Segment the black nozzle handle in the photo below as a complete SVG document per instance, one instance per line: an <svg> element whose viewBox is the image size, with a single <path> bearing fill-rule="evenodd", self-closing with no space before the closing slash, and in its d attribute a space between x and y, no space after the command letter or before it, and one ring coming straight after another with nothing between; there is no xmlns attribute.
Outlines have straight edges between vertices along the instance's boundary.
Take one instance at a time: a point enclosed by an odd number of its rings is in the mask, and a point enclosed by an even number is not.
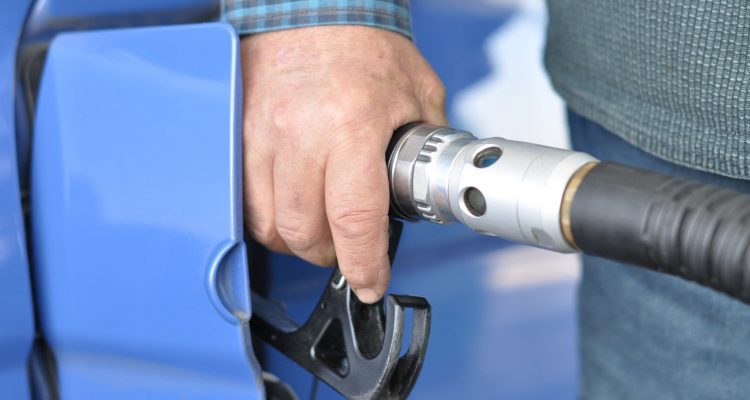
<svg viewBox="0 0 750 400"><path fill-rule="evenodd" d="M715 289L750 304L750 195L693 180L673 177L651 171L605 162L597 165L588 172L581 182L572 201L570 215L571 231L576 245L585 253L633 264L684 278Z"/></svg>

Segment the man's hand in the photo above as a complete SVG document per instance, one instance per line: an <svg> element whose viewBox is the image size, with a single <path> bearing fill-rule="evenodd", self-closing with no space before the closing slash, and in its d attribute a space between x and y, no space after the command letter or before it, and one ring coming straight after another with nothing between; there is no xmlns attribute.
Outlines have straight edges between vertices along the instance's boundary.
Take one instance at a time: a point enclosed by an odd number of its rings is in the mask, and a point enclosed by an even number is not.
<svg viewBox="0 0 750 400"><path fill-rule="evenodd" d="M360 300L370 303L382 298L390 278L387 231L388 225L389 192L385 158L386 147L395 129L413 120L445 125L444 90L441 81L407 37L383 29L358 26L322 26L258 34L243 38L241 43L245 102L244 118L245 200L246 222L253 237L271 250L294 254L317 265L331 265L337 260L341 270Z"/></svg>

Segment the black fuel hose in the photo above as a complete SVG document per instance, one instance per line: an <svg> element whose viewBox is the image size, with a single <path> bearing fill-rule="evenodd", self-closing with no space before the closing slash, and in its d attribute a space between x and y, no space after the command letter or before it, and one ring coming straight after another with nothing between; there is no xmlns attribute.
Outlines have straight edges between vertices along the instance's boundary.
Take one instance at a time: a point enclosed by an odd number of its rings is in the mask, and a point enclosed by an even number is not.
<svg viewBox="0 0 750 400"><path fill-rule="evenodd" d="M570 227L575 243L584 253L638 265L660 272L678 276L718 290L750 304L750 196L733 190L691 180L669 176L651 171L605 162L594 165L581 181L572 200L570 214Z"/></svg>

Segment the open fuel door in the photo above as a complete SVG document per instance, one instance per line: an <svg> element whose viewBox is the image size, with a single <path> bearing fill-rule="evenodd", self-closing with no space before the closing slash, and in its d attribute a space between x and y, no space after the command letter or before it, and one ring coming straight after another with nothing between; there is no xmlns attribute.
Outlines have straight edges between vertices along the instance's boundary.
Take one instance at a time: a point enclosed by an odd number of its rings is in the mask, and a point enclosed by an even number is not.
<svg viewBox="0 0 750 400"><path fill-rule="evenodd" d="M85 32L59 35L50 46L39 92L33 147L31 202L34 273L41 331L53 354L57 388L62 399L251 399L263 397L261 378L251 347L248 323L251 313L246 252L242 234L241 179L241 99L237 36L227 24L207 24Z"/></svg>

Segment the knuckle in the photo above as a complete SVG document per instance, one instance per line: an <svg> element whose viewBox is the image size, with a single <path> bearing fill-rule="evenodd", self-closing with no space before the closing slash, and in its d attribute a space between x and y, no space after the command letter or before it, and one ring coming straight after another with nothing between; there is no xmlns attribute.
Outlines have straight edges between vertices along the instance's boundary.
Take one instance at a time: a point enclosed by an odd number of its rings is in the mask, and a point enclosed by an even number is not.
<svg viewBox="0 0 750 400"><path fill-rule="evenodd" d="M365 121L373 119L373 117L381 114L387 103L383 101L382 95L365 90L356 90L347 95L331 102L324 106L328 110L324 113L330 117L330 121L336 126L348 127L357 127L364 126Z"/></svg>
<svg viewBox="0 0 750 400"><path fill-rule="evenodd" d="M270 109L266 113L268 116L268 123L271 129L278 132L283 132L290 128L292 121L292 116L295 114L289 112L289 105L283 101L278 101L270 103Z"/></svg>
<svg viewBox="0 0 750 400"><path fill-rule="evenodd" d="M310 225L302 222L291 223L286 221L279 221L276 228L280 236L292 251L306 253L313 249L317 238L317 229Z"/></svg>
<svg viewBox="0 0 750 400"><path fill-rule="evenodd" d="M268 221L260 221L252 219L248 221L248 229L252 237L257 241L263 244L268 244L274 241L275 235L275 230L273 224Z"/></svg>
<svg viewBox="0 0 750 400"><path fill-rule="evenodd" d="M444 84L438 79L436 79L432 82L428 82L425 97L426 101L431 104L436 105L443 105L446 100L446 90Z"/></svg>
<svg viewBox="0 0 750 400"><path fill-rule="evenodd" d="M273 130L277 131L284 132L289 128L289 118L287 114L281 113L274 113L272 117L270 117L270 126Z"/></svg>
<svg viewBox="0 0 750 400"><path fill-rule="evenodd" d="M387 226L387 215L378 208L366 208L343 210L333 213L330 220L331 226L338 236L348 241L353 242L351 245L364 244L365 246L368 242L373 241L379 229Z"/></svg>
<svg viewBox="0 0 750 400"><path fill-rule="evenodd" d="M419 118L421 108L417 99L412 95L406 96L394 97L390 108L391 124L397 127L409 122L411 122Z"/></svg>

